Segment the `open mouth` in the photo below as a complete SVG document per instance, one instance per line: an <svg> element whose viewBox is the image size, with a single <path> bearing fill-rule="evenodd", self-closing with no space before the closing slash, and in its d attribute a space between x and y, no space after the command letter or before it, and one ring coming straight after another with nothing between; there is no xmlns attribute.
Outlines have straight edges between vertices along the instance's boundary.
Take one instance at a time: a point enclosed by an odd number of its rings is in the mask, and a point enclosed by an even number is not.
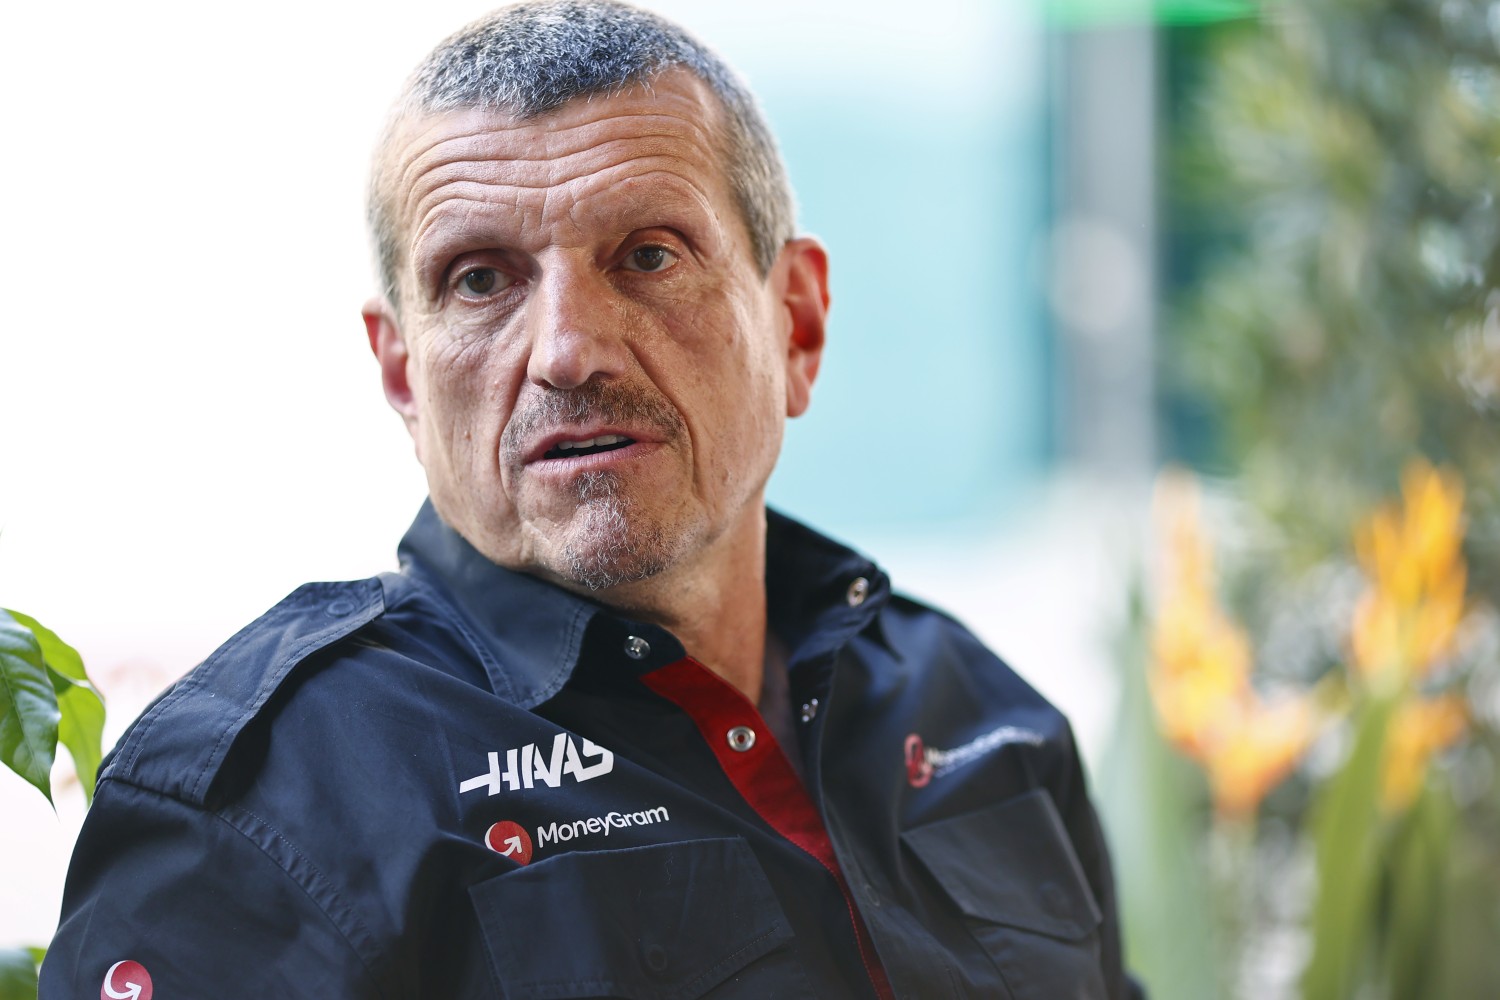
<svg viewBox="0 0 1500 1000"><path fill-rule="evenodd" d="M549 459L585 456L621 449L635 443L634 439L619 434L609 434L579 441L561 441L545 452L542 458Z"/></svg>

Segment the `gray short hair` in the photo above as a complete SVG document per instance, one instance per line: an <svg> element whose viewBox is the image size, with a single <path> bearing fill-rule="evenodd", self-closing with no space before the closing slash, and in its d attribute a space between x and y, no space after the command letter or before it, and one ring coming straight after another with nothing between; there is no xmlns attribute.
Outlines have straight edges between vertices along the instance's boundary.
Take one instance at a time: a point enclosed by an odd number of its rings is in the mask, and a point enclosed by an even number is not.
<svg viewBox="0 0 1500 1000"><path fill-rule="evenodd" d="M784 244L794 236L795 209L787 174L769 126L750 91L717 55L677 25L655 14L611 0L533 0L500 9L464 27L440 44L411 75L378 145L368 198L367 215L383 292L394 306L398 303L397 269L401 256L386 175L389 143L400 124L411 116L476 107L500 111L525 120L543 117L577 98L617 94L673 68L685 68L707 84L723 107L726 176L749 233L753 258L763 277L769 272Z"/></svg>

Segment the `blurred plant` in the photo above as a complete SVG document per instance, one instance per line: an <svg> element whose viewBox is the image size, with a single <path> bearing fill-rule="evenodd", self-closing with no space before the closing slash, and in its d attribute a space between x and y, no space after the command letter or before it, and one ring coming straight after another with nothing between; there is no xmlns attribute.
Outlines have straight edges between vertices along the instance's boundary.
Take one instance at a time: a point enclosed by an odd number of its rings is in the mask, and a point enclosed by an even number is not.
<svg viewBox="0 0 1500 1000"><path fill-rule="evenodd" d="M1467 611L1463 538L1463 490L1456 476L1417 461L1406 468L1402 503L1382 506L1357 527L1355 549L1368 586L1350 616L1348 669L1321 681L1324 692L1301 691L1267 702L1252 685L1253 649L1247 633L1218 606L1210 547L1202 525L1198 488L1186 473L1167 473L1158 490L1165 558L1151 645L1150 686L1162 733L1175 747L1203 767L1220 823L1241 828L1231 839L1230 875L1219 886L1230 934L1244 938L1244 878L1253 878L1253 821L1263 798L1297 766L1325 723L1350 734L1348 753L1336 771L1311 784L1306 825L1318 880L1308 919L1309 958L1302 981L1305 1000L1342 1000L1352 996L1433 997L1443 974L1434 958L1444 926L1445 863L1452 839L1454 803L1427 780L1430 757L1457 742L1469 728L1468 709L1462 696L1427 692L1453 652Z"/></svg>
<svg viewBox="0 0 1500 1000"><path fill-rule="evenodd" d="M1466 566L1460 551L1463 537L1463 489L1458 479L1417 460L1403 474L1403 503L1385 505L1362 522L1356 533L1356 554L1369 585L1355 608L1350 638L1351 750L1341 768L1319 792L1314 803L1313 832L1320 881L1311 916L1313 952L1302 982L1308 1000L1350 997L1366 981L1378 983L1389 997L1436 996L1432 956L1443 929L1443 862L1451 844L1453 803L1424 785L1431 754L1456 742L1468 728L1467 709L1461 696L1429 696L1422 690L1451 654L1466 611Z"/></svg>
<svg viewBox="0 0 1500 1000"><path fill-rule="evenodd" d="M59 741L69 750L86 803L92 801L102 750L102 735L105 711L101 697L87 678L80 655L53 632L25 614L0 608L0 761L52 801L51 772ZM37 976L42 948L0 949L0 1000L36 1000Z"/></svg>
<svg viewBox="0 0 1500 1000"><path fill-rule="evenodd" d="M1171 149L1162 183L1169 319L1159 354L1170 452L1220 476L1234 531L1214 533L1235 556L1213 612L1241 636L1253 689L1309 692L1318 736L1299 765L1252 747L1239 801L1219 790L1207 749L1199 748L1219 817L1204 841L1213 852L1227 829L1254 830L1245 878L1293 902L1245 930L1275 948L1237 947L1241 996L1331 998L1500 996L1500 786L1500 483L1500 58L1500 8L1491 0L1288 0L1262 4L1262 19L1165 32ZM1171 706L1169 647L1159 648L1152 673L1162 711ZM1239 725L1224 699L1224 734ZM1448 472L1407 461L1424 454Z"/></svg>
<svg viewBox="0 0 1500 1000"><path fill-rule="evenodd" d="M1384 497L1408 455L1423 454L1462 471L1470 485L1468 541L1476 591L1500 605L1500 169L1500 21L1490 0L1293 0L1263 4L1264 18L1191 32L1200 63L1188 96L1180 96L1167 192L1168 277L1180 291L1171 302L1162 376L1169 403L1179 415L1208 414L1219 433L1195 458L1235 476L1236 490L1280 531L1287 556L1303 569L1344 549L1349 526ZM1201 421L1179 420L1170 430L1187 444L1201 432Z"/></svg>
<svg viewBox="0 0 1500 1000"><path fill-rule="evenodd" d="M1150 689L1164 735L1176 748L1200 764L1207 774L1218 816L1231 821L1249 818L1263 797L1291 771L1313 740L1318 715L1309 696L1293 694L1269 701L1252 686L1252 651L1246 631L1227 617L1217 602L1211 550L1202 528L1198 487L1191 478L1181 473L1163 476L1157 497L1167 546L1162 591L1152 631Z"/></svg>

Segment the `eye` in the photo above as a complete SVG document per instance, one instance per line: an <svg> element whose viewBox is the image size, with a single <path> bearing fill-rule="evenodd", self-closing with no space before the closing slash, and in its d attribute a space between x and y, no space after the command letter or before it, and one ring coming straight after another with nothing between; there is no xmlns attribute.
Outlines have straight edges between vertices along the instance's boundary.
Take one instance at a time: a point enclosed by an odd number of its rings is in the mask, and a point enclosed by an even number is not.
<svg viewBox="0 0 1500 1000"><path fill-rule="evenodd" d="M646 273L652 273L664 271L674 266L678 260L677 255L664 247L648 245L636 248L626 257L623 266L628 270Z"/></svg>
<svg viewBox="0 0 1500 1000"><path fill-rule="evenodd" d="M478 267L463 273L458 280L459 291L475 297L485 297L503 290L512 282L496 268Z"/></svg>

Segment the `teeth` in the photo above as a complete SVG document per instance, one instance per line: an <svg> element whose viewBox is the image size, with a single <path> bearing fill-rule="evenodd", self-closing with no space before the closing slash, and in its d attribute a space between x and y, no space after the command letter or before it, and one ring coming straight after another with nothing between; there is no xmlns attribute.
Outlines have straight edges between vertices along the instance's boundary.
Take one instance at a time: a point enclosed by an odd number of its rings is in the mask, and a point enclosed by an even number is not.
<svg viewBox="0 0 1500 1000"><path fill-rule="evenodd" d="M606 446L621 443L628 440L625 436L610 434L582 441L562 441L555 446L558 451Z"/></svg>

